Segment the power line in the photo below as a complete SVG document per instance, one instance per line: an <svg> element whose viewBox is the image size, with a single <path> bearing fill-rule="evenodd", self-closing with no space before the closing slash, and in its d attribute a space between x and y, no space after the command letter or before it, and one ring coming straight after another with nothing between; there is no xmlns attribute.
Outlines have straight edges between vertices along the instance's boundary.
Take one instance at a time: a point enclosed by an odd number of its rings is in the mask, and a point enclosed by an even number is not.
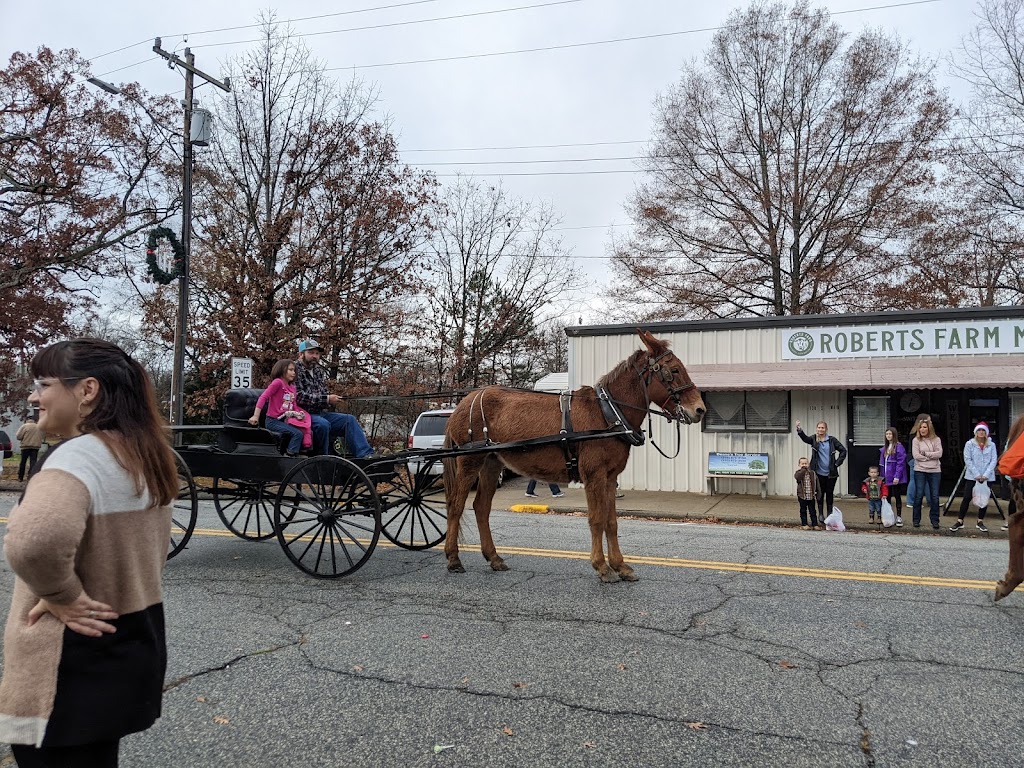
<svg viewBox="0 0 1024 768"><path fill-rule="evenodd" d="M504 51L424 59L361 65L353 64L344 66L325 68L323 72L376 68L466 60L579 48L628 42L633 42L716 31L731 28L732 25L718 25L709 27L593 41ZM896 3L830 12L830 16L841 15L943 2L943 0L911 0L907 2ZM141 61L102 73L100 77L137 66L150 59ZM548 5L557 5L578 0L561 0L563 1L522 8L544 7ZM324 33L297 33L289 36L300 38ZM218 45L232 45L236 43L224 43L222 44L204 44L204 47L214 47ZM508 12L506 8L486 13ZM459 15L445 18L459 18ZM465 16L484 14L465 14Z"/></svg>
<svg viewBox="0 0 1024 768"><path fill-rule="evenodd" d="M497 151L531 149L541 149L600 146L634 144L645 144L647 140L635 140L631 141L608 141L550 144L510 146L484 147L446 148L422 149L403 149L401 153L438 152L454 152Z"/></svg>
<svg viewBox="0 0 1024 768"><path fill-rule="evenodd" d="M618 38L504 51L454 56L360 65L355 64L341 67L325 68L326 72L350 69L364 69L457 61L560 50L566 50L592 46L649 40L730 29L734 25L718 25L709 27ZM944 0L913 0L906 2L832 12L828 15L839 15L940 2Z"/></svg>
<svg viewBox="0 0 1024 768"><path fill-rule="evenodd" d="M263 22L254 24L233 26L187 33L155 35L146 39L93 57L89 57L88 61L94 61L104 57L146 44L151 44L154 37L164 37L168 38L185 37L263 27ZM282 24L288 24L363 13L438 2L440 0L411 0L408 2L404 2L372 7L284 20Z"/></svg>
<svg viewBox="0 0 1024 768"><path fill-rule="evenodd" d="M553 0L544 3L484 11L464 13L426 19L401 21L356 27L297 34L296 37L311 37L349 32L355 32L406 26L484 16L578 3L583 0ZM191 48L222 47L257 42L261 42L264 38L195 45Z"/></svg>

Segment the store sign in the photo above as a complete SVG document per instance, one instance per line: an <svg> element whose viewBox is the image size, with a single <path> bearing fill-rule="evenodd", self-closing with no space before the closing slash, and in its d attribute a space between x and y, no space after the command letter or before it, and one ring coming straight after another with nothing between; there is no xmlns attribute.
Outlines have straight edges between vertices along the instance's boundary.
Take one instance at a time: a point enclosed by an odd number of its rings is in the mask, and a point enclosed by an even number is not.
<svg viewBox="0 0 1024 768"><path fill-rule="evenodd" d="M782 359L787 360L918 356L999 354L1024 352L1024 320L1016 321L967 321L908 324L841 326L818 328L782 329Z"/></svg>

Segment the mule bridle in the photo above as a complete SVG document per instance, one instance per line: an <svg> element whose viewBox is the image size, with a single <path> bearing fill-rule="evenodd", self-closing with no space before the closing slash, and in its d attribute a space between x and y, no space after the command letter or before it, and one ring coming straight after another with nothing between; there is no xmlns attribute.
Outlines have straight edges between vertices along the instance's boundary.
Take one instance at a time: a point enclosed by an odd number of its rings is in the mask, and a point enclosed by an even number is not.
<svg viewBox="0 0 1024 768"><path fill-rule="evenodd" d="M681 385L675 385L676 376L679 372L662 362L666 358L675 356L667 350L656 356L647 355L645 364L643 368L633 367L642 383L644 388L644 397L647 402L651 402L648 390L651 382L656 376L668 394L662 403L657 403L663 415L670 421L693 423L682 407L681 394L697 387L692 381ZM669 401L673 402L676 406L674 414L669 410Z"/></svg>

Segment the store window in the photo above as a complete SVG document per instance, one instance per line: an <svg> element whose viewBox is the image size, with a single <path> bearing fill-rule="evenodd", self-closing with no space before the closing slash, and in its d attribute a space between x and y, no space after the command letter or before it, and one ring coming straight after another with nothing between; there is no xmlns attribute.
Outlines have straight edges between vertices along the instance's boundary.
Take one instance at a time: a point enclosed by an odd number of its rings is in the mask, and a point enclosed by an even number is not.
<svg viewBox="0 0 1024 768"><path fill-rule="evenodd" d="M750 392L704 392L703 397L707 411L704 420L704 431L719 432L788 432L790 428L790 393L786 391L752 391Z"/></svg>
<svg viewBox="0 0 1024 768"><path fill-rule="evenodd" d="M874 446L883 444L885 432L889 424L889 396L858 396L853 398L853 439L855 445L861 445Z"/></svg>
<svg viewBox="0 0 1024 768"><path fill-rule="evenodd" d="M1010 406L1010 422L1011 424L1020 416L1024 415L1024 392L1009 392Z"/></svg>

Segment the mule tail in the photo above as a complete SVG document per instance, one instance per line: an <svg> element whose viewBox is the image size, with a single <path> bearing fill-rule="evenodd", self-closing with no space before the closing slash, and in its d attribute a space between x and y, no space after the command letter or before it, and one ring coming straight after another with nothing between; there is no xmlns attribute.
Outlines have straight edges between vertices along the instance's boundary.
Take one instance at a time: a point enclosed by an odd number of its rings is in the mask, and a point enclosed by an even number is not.
<svg viewBox="0 0 1024 768"><path fill-rule="evenodd" d="M442 476L443 486L445 491L446 503L446 510L451 511L448 505L453 497L456 488L457 476L457 457L446 457L441 460L443 469ZM447 451L453 449L454 445L451 436L446 434L443 443L443 450ZM458 541L460 545L465 544L465 537L461 526L459 526ZM458 514L461 518L461 509Z"/></svg>
<svg viewBox="0 0 1024 768"><path fill-rule="evenodd" d="M442 462L443 471L442 475L446 498L450 498L455 487L456 473L456 457L443 457ZM451 436L446 434L443 443L443 451L450 451L454 445Z"/></svg>

